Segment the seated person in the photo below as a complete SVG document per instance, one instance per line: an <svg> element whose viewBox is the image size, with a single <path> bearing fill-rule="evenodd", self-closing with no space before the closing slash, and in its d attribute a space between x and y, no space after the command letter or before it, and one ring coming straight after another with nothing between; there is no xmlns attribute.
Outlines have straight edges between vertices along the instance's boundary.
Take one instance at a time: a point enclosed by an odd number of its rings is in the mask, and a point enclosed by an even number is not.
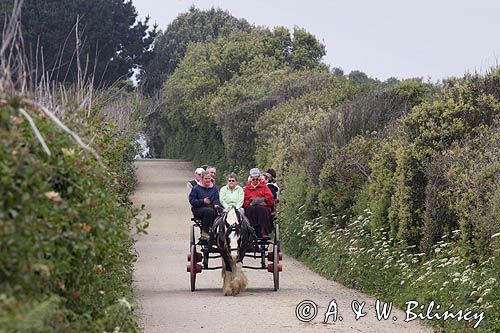
<svg viewBox="0 0 500 333"><path fill-rule="evenodd" d="M210 174L211 175L213 184L215 185L216 175L217 174L216 167L214 166L208 166L206 169Z"/></svg>
<svg viewBox="0 0 500 333"><path fill-rule="evenodd" d="M203 171L202 176L201 183L193 187L193 188L189 196L189 201L191 205L194 216L202 221L202 230L201 237L204 241L209 239L209 231L217 215L217 210L220 206L219 193L217 187L213 185L211 174L207 171Z"/></svg>
<svg viewBox="0 0 500 333"><path fill-rule="evenodd" d="M278 193L279 189L272 181L272 176L268 172L264 172L261 177L264 182L268 187L271 191L273 195L274 201L276 203L278 199Z"/></svg>
<svg viewBox="0 0 500 333"><path fill-rule="evenodd" d="M250 180L244 190L244 202L245 214L249 220L251 225L255 228L257 233L260 231L263 237L267 236L273 229L273 223L271 214L274 210L274 198L271 191L261 179L259 169L255 168L250 170Z"/></svg>
<svg viewBox="0 0 500 333"><path fill-rule="evenodd" d="M244 214L243 204L244 200L244 193L243 189L237 182L237 176L235 173L231 173L226 177L227 185L223 186L220 190L219 197L220 195L220 201L223 208L227 210L231 207L234 207L239 210L241 214Z"/></svg>
<svg viewBox="0 0 500 333"><path fill-rule="evenodd" d="M204 170L205 169L200 168L197 168L194 173L194 179L190 181L186 184L186 191L188 199L189 201L189 194L190 194L193 187L201 183L201 175Z"/></svg>

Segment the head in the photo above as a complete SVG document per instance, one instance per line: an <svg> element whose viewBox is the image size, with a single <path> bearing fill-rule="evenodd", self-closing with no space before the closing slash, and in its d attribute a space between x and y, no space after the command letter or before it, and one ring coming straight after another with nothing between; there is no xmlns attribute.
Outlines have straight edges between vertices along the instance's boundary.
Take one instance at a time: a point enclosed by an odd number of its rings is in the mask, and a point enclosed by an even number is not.
<svg viewBox="0 0 500 333"><path fill-rule="evenodd" d="M205 170L204 170L201 168L197 168L194 173L195 180L198 182L202 181L201 180L202 174Z"/></svg>
<svg viewBox="0 0 500 333"><path fill-rule="evenodd" d="M276 180L276 171L274 169L270 168L265 171L271 176L271 179L269 180L274 181L275 178Z"/></svg>
<svg viewBox="0 0 500 333"><path fill-rule="evenodd" d="M209 172L213 180L215 180L216 176L216 167L212 166L208 166L206 170Z"/></svg>
<svg viewBox="0 0 500 333"><path fill-rule="evenodd" d="M228 251L231 258L235 262L238 258L238 253L240 234L240 228L239 219L234 207L228 211L226 219L226 230L227 244L229 248Z"/></svg>
<svg viewBox="0 0 500 333"><path fill-rule="evenodd" d="M203 171L201 175L201 184L205 187L209 188L212 182L212 178L209 172L207 171Z"/></svg>
<svg viewBox="0 0 500 333"><path fill-rule="evenodd" d="M255 186L259 184L261 175L260 170L257 168L252 168L250 171L250 178L251 184Z"/></svg>
<svg viewBox="0 0 500 333"><path fill-rule="evenodd" d="M234 173L230 173L226 178L227 183L228 187L232 190L236 187L237 183L237 175Z"/></svg>
<svg viewBox="0 0 500 333"><path fill-rule="evenodd" d="M262 178L265 183L270 183L272 178L270 174L266 172L262 173Z"/></svg>

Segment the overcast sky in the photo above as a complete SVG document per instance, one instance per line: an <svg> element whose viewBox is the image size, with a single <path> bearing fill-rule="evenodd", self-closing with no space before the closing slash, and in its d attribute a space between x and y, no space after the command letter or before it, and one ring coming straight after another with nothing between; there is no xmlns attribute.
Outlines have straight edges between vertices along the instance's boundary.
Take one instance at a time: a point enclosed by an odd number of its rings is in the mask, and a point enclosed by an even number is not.
<svg viewBox="0 0 500 333"><path fill-rule="evenodd" d="M191 5L204 9L213 7L227 10L234 16L247 19L251 23L270 27L283 26L290 28L298 26L312 33L325 44L327 51L323 61L333 67L340 67L347 73L353 70L361 70L371 77L384 80L392 76L398 78L421 77L435 81L451 76L461 76L465 73L477 71L483 73L489 68L500 64L500 0L347 0L199 0L132 0L140 16L150 15L152 22L156 21L163 31L179 13L186 12Z"/></svg>

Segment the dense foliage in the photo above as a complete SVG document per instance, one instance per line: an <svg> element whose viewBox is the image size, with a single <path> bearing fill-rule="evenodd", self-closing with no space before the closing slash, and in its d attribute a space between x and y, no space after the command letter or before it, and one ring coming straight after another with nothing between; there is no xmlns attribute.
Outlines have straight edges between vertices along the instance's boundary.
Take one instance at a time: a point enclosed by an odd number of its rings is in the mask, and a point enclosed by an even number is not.
<svg viewBox="0 0 500 333"><path fill-rule="evenodd" d="M219 126L222 122L232 122L231 112L243 112L256 119L270 106L309 89L308 80L302 83L302 79L308 75L289 77L287 73L297 70L326 71L319 60L324 51L324 46L308 33L298 28L291 34L286 28L277 28L273 30L258 28L249 32L237 32L211 42L192 44L183 60L164 86L161 95L163 107L160 113L151 115L152 151L158 155L203 160L208 160L221 166L227 163L225 148L230 150L232 137ZM247 118L251 121L246 124L239 123L242 127L237 131L251 137L253 119ZM246 101L255 100L261 97L260 105L245 105ZM247 165L253 164L253 153L245 154L249 159ZM307 61L301 56L308 53L313 56ZM274 94L272 100L266 97L271 90ZM210 150L205 148L205 144L211 144ZM294 81L295 88L289 86Z"/></svg>
<svg viewBox="0 0 500 333"><path fill-rule="evenodd" d="M221 36L226 36L233 32L240 31L250 32L251 28L250 24L244 19L237 19L228 12L213 8L205 11L198 9L192 6L189 11L178 16L164 31L159 34L154 43L151 62L142 70L139 76L141 89L148 95L152 95L160 90L163 84L167 79L175 70L184 57L190 43L203 42L213 40Z"/></svg>
<svg viewBox="0 0 500 333"><path fill-rule="evenodd" d="M22 27L24 43L28 62L33 75L37 75L35 82L43 75L48 75L51 81L66 82L76 82L78 78L78 60L81 64L81 68L87 77L94 76L94 85L100 87L109 85L117 81L129 78L133 74L133 69L145 65L149 62L151 55L150 47L156 35L155 29L149 31L148 18L143 22L137 20L137 12L131 1L117 0L92 0L32 1L24 0L22 11ZM1 22L10 17L14 0L0 0L0 16ZM0 32L3 32L3 24L0 24ZM79 50L79 60L77 57L76 50ZM77 41L76 32L78 32L79 40Z"/></svg>
<svg viewBox="0 0 500 333"><path fill-rule="evenodd" d="M500 68L485 75L476 74L447 80L439 84L424 83L421 79L377 81L356 70L346 75L339 69L328 70L320 61L325 49L313 36L302 30L254 28L251 32L238 32L203 43L192 44L161 90L161 111L151 116L153 153L158 156L191 159L200 164L215 164L223 171L237 171L243 177L252 166L276 169L282 190L279 214L286 248L289 252L329 277L401 305L408 299L429 300L485 312L487 317L480 327L491 332L499 329L494 317L499 309L497 290L499 270L498 255L500 176L499 144L500 98ZM459 330L464 323L435 321L431 323Z"/></svg>
<svg viewBox="0 0 500 333"><path fill-rule="evenodd" d="M132 253L131 227L142 231L145 225L137 209L133 209L128 197L135 184L132 162L135 155L131 133L117 131L116 126L94 109L91 114L73 112L66 114L65 121L68 126L78 128L80 136L93 138L92 146L98 151L102 160L98 160L79 146L38 109L18 98L5 96L0 103L0 331L33 332L98 332L122 330L130 332L138 330L131 304L133 299L131 269L136 256ZM32 117L52 153L48 156L37 139L27 119L19 110L26 110Z"/></svg>
<svg viewBox="0 0 500 333"><path fill-rule="evenodd" d="M499 309L498 297L499 253L499 225L500 168L499 147L500 96L498 92L500 73L498 68L485 76L468 75L461 79L451 79L440 85L432 86L415 81L406 81L364 94L331 110L311 132L303 136L304 145L283 145L277 140L275 152L277 157L285 156L284 160L267 158L265 166L274 160L282 175L282 194L281 220L288 251L325 274L343 283L396 302L403 307L405 300L416 299L423 303L432 300L447 305L453 303L456 307L484 311L487 319L479 326L486 331L499 330L495 317ZM432 322L436 325L445 325L454 330L465 327L461 322Z"/></svg>

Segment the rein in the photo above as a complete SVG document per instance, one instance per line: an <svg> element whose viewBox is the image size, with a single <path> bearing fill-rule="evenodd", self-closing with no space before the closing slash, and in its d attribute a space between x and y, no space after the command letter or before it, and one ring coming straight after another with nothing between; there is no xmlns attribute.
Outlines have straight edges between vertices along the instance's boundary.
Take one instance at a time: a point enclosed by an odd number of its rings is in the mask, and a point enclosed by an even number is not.
<svg viewBox="0 0 500 333"><path fill-rule="evenodd" d="M221 254L223 256L229 256L232 251L237 251L237 262L242 262L245 254L245 249L255 236L253 228L249 224L244 216L243 216L237 211L235 211L237 222L230 224L227 221L227 213L223 214L214 227L214 238ZM238 238L237 243L238 244L236 248L230 246L229 235L233 232L235 232Z"/></svg>

